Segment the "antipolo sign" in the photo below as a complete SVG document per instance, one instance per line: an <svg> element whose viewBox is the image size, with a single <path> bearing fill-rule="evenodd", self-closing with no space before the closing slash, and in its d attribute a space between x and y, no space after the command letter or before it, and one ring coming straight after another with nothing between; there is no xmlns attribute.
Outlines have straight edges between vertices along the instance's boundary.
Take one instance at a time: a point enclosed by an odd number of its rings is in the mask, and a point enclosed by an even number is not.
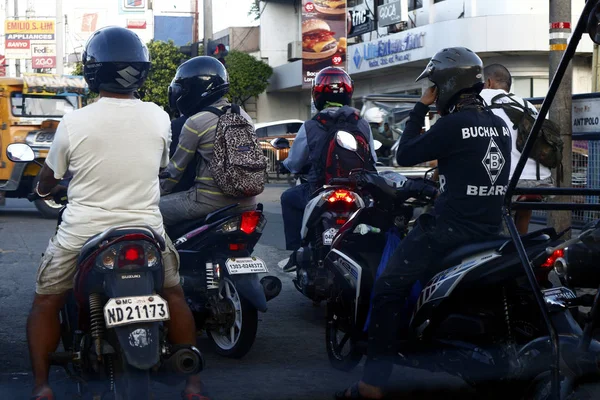
<svg viewBox="0 0 600 400"><path fill-rule="evenodd" d="M27 20L5 20L5 35L6 33L5 50L6 58L17 59L27 59L32 58L33 45L54 45L55 35L55 20L37 20L29 19ZM52 67L43 67L47 69ZM41 67L34 67L35 68L43 68Z"/></svg>

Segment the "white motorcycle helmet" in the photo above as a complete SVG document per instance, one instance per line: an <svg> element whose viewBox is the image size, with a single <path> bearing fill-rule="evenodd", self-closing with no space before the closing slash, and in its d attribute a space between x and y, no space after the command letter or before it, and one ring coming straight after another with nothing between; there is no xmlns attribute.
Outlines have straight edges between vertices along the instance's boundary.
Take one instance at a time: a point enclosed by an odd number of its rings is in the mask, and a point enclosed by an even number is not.
<svg viewBox="0 0 600 400"><path fill-rule="evenodd" d="M384 115L383 111L379 108L378 107L374 107L367 110L364 115L364 119L369 123L380 124L384 121Z"/></svg>

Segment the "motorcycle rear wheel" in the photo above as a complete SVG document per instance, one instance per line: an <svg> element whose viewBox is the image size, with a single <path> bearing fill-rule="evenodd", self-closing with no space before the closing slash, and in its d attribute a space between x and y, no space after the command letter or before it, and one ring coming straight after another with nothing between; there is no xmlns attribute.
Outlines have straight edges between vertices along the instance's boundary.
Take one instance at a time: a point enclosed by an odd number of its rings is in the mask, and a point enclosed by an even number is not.
<svg viewBox="0 0 600 400"><path fill-rule="evenodd" d="M234 321L231 326L217 330L207 330L208 336L212 342L216 353L225 357L238 359L244 357L250 350L256 338L258 322L258 312L254 306L246 299L239 294L235 285L229 278L224 278L221 283L219 290L219 296L220 300L226 300L230 301L235 311Z"/></svg>
<svg viewBox="0 0 600 400"><path fill-rule="evenodd" d="M351 332L347 329L342 328L340 323L341 319L336 312L337 307L334 301L329 301L327 305L326 342L327 354L332 367L341 371L348 372L352 370L359 364L362 359L363 355L352 337ZM343 351L347 344L348 351ZM339 339L341 333L342 340Z"/></svg>

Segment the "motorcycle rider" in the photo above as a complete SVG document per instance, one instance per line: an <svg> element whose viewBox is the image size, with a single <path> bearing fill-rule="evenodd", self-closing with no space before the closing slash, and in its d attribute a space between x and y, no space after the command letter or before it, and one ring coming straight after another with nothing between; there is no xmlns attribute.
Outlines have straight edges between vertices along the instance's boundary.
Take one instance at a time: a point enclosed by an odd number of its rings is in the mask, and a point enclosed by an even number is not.
<svg viewBox="0 0 600 400"><path fill-rule="evenodd" d="M470 242L496 236L501 229L503 197L509 180L511 143L510 132L504 121L486 108L479 94L484 85L482 61L473 51L462 47L444 49L435 54L417 81L427 78L435 85L426 90L410 115L397 152L398 165L409 166L432 160L438 160L440 183L440 194L436 200L433 214L421 214L414 227L402 241L391 257L384 272L375 283L372 313L368 336L368 356L362 380L345 391L336 394L336 398L363 398L380 399L393 367L394 343L397 337L399 313L413 285L418 281L424 283L438 271L435 262L451 249ZM426 133L420 134L429 105L435 103L442 116Z"/></svg>
<svg viewBox="0 0 600 400"><path fill-rule="evenodd" d="M221 109L232 106L225 97L229 90L228 74L223 64L217 59L207 56L197 56L180 65L169 89L171 101L175 103L181 114L189 117L183 127L175 153L171 158L166 170L171 177L160 181L161 191L160 209L166 226L170 226L183 221L197 219L227 205L237 203L241 204L235 212L256 208L256 197L235 198L225 195L214 181L208 166L213 156L213 146L215 138L218 116L210 111L202 111L208 106ZM195 185L185 192L173 193L173 189L180 181L188 165L194 160L197 155ZM253 125L252 118L242 109L240 114Z"/></svg>
<svg viewBox="0 0 600 400"><path fill-rule="evenodd" d="M388 131L386 132L384 124L384 113L379 107L374 107L367 110L364 115L364 118L370 125L373 138L381 142L382 146L377 152L382 156L386 157L390 155L391 149L395 143L392 136L391 130L389 130L389 124L385 123L388 125Z"/></svg>
<svg viewBox="0 0 600 400"><path fill-rule="evenodd" d="M314 129L306 129L306 123L301 126L291 147L287 158L282 163L281 173L299 173L309 165L308 182L288 189L280 197L286 244L286 249L293 252L284 268L284 272L293 272L296 267L295 253L301 246L301 233L303 214L312 192L325 183L325 178L321 169L317 167L323 163L322 157L326 155L321 149L325 149L327 137L325 129L320 125L313 125ZM319 112L313 119L317 119L320 114L327 114L334 117L358 114L358 110L349 106L351 102L354 86L352 79L343 69L336 67L327 67L318 72L313 82L312 97L315 106ZM369 142L374 168L377 158L374 148L373 138L368 125L363 119L359 119L358 124L361 133Z"/></svg>
<svg viewBox="0 0 600 400"><path fill-rule="evenodd" d="M188 116L183 115L178 109L176 103L176 99L173 99L172 92L169 87L169 107L172 113L176 115L177 117L171 120L171 126L172 138L169 153L169 158L173 157L177 149L179 142L179 138L184 125L188 118ZM197 164L198 156L196 153L195 158L195 162L190 164L185 170L183 175L179 182L175 186L171 192L175 193L189 190L195 183L196 172L193 166Z"/></svg>
<svg viewBox="0 0 600 400"><path fill-rule="evenodd" d="M162 219L158 206L159 198L158 175L160 166L167 166L170 140L170 124L168 115L155 104L135 99L134 93L145 81L151 65L147 48L135 33L124 28L111 26L96 31L87 42L83 55L84 75L91 91L101 94L97 102L65 115L59 125L34 192L44 198L63 192L66 188L56 185L68 171L74 176L68 188L69 202L56 233L50 240L37 272L36 293L27 323L27 336L35 383L31 399L53 400L54 396L48 382L49 374L49 354L55 351L60 339L59 312L65 301L67 291L72 288L80 249L89 238L109 228L120 225L147 225L164 235L167 245L162 255L165 275L163 291L159 294L168 301L171 319L167 322L170 341L174 344L196 345L196 333L193 317L184 298L178 271L179 258L173 245L164 232ZM189 400L200 396L202 385L199 376L189 378L182 397Z"/></svg>

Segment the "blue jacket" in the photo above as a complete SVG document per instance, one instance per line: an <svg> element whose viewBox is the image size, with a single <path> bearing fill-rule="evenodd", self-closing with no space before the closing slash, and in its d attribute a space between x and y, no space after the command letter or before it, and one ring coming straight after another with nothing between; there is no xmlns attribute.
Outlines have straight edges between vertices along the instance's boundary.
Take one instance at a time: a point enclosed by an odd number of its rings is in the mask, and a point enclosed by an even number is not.
<svg viewBox="0 0 600 400"><path fill-rule="evenodd" d="M292 173L298 173L306 166L310 164L313 165L317 162L322 153L325 143L326 138L324 130L320 129L311 129L307 131L305 122L300 128L293 143L287 158L283 162L284 166ZM377 160L372 134L369 124L362 117L358 123L359 128L364 137L368 140L374 164ZM327 113L332 116L339 114L350 115L359 111L346 105L342 107L329 107L324 109L321 113ZM315 168L311 168L308 178L309 183L314 186L317 185L319 180L324 178L320 176L316 176Z"/></svg>

